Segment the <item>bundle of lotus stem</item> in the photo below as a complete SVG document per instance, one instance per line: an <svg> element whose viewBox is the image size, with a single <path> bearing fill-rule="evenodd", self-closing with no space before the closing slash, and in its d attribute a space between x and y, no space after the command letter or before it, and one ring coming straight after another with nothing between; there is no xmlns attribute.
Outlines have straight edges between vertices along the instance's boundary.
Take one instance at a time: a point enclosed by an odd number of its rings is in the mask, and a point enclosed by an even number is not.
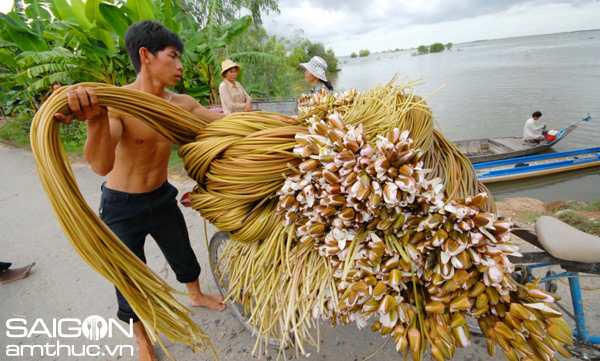
<svg viewBox="0 0 600 361"><path fill-rule="evenodd" d="M410 352L417 361L429 346L435 359L451 359L455 348L468 344L467 314L478 318L490 346L499 345L508 358L539 359L563 351L569 332L559 313L550 303L556 296L541 291L536 285L518 285L509 277L512 267L506 255L518 253L509 240L511 222L497 218L493 201L476 179L470 162L434 127L434 120L424 99L414 94L411 81L396 85L395 77L390 83L365 92L321 93L301 99L300 116L283 123L262 112L233 114L210 124L154 96L125 89L91 83L101 104L138 117L178 145L188 174L198 183L191 196L192 206L214 225L230 234L225 256L217 266L229 275L229 299L245 306L258 333L281 343L280 353L288 343L300 354L306 353L306 343L319 347L311 331L319 326L318 318L329 318L332 324L354 322L361 328L371 316L380 317L371 328L393 338L398 351ZM186 316L187 310L172 299L172 289L134 257L87 207L77 189L58 139L58 125L52 116L66 106L65 87L46 102L32 123L32 141L40 176L63 229L78 252L95 269L120 288L153 335L162 332L190 345L207 338Z"/></svg>

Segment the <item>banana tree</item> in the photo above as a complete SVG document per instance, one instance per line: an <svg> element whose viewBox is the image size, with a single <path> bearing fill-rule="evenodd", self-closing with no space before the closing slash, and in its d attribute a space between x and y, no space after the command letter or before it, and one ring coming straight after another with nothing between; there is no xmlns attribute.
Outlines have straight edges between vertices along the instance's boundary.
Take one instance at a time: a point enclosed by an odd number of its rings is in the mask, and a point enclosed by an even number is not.
<svg viewBox="0 0 600 361"><path fill-rule="evenodd" d="M198 43L192 52L186 52L184 58L187 63L196 64L190 70L187 82L190 93L207 95L210 104L218 104L218 96L219 76L221 69L220 62L226 58L239 62L242 66L259 61L278 62L280 58L272 54L267 54L259 52L238 52L228 53L227 46L248 29L252 23L252 17L248 15L242 17L228 24L220 24L215 20L214 12L217 7L217 2L213 0L207 19L206 25L201 32L191 37ZM242 80L241 75L238 80Z"/></svg>
<svg viewBox="0 0 600 361"><path fill-rule="evenodd" d="M123 40L126 30L132 23L146 19L159 21L182 37L186 50L182 59L186 68L185 81L176 89L199 98L208 96L211 102L215 102L218 84L217 79L220 69L220 56L227 44L246 30L251 23L251 16L245 16L227 25L219 25L209 22L202 30L184 10L179 0L73 0L16 0L13 13L0 14L0 59L8 59L0 72L7 76L1 78L3 88L22 86L25 96L32 98L51 89L51 84L93 81L122 85L134 80L135 74L128 60ZM213 0L213 8L218 4Z"/></svg>
<svg viewBox="0 0 600 361"><path fill-rule="evenodd" d="M21 2L16 2L12 9L16 9L8 14L0 14L0 58L2 66L0 68L0 88L7 94L13 94L11 101L23 102L28 101L33 110L37 110L39 105L28 86L31 81L21 83L15 80L21 69L21 65L18 62L19 55L24 52L41 52L49 49L43 37L43 33L50 20L50 14L44 9L37 9L38 4L36 3L25 8Z"/></svg>

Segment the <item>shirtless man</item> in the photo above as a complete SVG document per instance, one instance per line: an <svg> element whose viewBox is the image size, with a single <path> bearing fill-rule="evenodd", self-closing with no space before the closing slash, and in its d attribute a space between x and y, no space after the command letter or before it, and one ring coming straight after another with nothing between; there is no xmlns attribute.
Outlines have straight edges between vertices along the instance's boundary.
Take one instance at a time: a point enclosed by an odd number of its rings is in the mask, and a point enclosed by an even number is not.
<svg viewBox="0 0 600 361"><path fill-rule="evenodd" d="M145 262L144 245L146 235L150 234L158 244L177 277L178 281L186 284L190 306L202 306L222 311L226 308L220 295L207 295L202 293L199 286L200 267L191 247L184 218L176 202L177 190L167 182L167 167L173 143L139 119L121 114L99 106L97 97L91 88L78 87L76 91L68 90L68 101L72 115L56 114L55 119L68 124L73 118L87 122L87 138L84 148L84 155L94 172L107 178L102 190L100 217L139 258ZM220 119L223 115L208 110L188 95L176 94L166 90L164 86L173 86L181 80L183 68L179 58L185 47L180 38L161 24L150 21L141 21L130 26L125 35L125 42L130 59L137 74L136 81L124 87L148 93L164 99L209 121ZM143 326L121 293L117 289L117 295L119 306L118 317L125 322L134 321L133 328L139 348L139 360L156 360L152 345Z"/></svg>

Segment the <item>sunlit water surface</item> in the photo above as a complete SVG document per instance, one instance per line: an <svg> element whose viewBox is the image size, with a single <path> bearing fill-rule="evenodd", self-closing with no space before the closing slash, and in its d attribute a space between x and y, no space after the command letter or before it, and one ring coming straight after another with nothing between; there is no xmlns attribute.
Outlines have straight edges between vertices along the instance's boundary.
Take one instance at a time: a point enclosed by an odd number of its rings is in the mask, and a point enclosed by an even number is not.
<svg viewBox="0 0 600 361"><path fill-rule="evenodd" d="M548 129L561 129L585 117L589 111L594 120L579 123L577 129L555 146L551 152L600 147L600 30L455 44L450 51L413 57L414 49L355 58L340 57L341 71L331 79L336 90L349 89L365 90L379 84L387 84L395 74L399 74L399 81L409 79L423 84L414 87L417 95L426 96L443 87L427 100L447 139L456 140L521 135L524 123L536 109L543 113L541 120L548 124ZM580 201L600 199L600 167L525 180L491 184L489 188L497 200L509 197L531 197L546 201L569 199Z"/></svg>

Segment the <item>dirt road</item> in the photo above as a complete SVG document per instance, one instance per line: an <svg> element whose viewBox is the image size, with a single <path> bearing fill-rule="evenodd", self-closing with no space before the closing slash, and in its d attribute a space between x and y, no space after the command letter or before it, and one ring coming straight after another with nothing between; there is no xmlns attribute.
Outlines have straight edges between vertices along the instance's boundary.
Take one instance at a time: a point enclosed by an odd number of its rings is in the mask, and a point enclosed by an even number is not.
<svg viewBox="0 0 600 361"><path fill-rule="evenodd" d="M30 151L0 144L0 261L12 262L16 268L34 261L38 262L29 277L21 281L0 285L0 360L137 360L135 340L116 330L112 336L93 341L81 335L73 338L70 327L95 314L108 322L116 319L116 304L113 286L85 263L73 249L60 228L38 178L33 155ZM392 343L367 329L358 330L355 325L331 327L328 322L320 322L320 352L311 346L309 360L363 360L371 356L370 360L400 360L404 357L396 353ZM219 312L203 309L195 309L196 314L191 318L208 334L220 360L277 359L276 350L271 350L268 357L251 356L256 341L229 311ZM200 278L202 290L216 293L207 257L203 219L195 211L185 208L184 213L195 250L203 270ZM96 209L100 198L100 187L104 178L95 175L85 163L78 162L73 165L77 182L82 193L92 209ZM154 242L149 238L146 248L149 266L178 290L184 291L185 287L178 283ZM505 360L498 349L497 355L491 359L487 354L484 339L473 338L471 347L456 352L454 360ZM212 352L193 353L185 346L176 342L168 348L176 360L213 360ZM170 180L181 192L193 189L193 182L184 178L176 177ZM169 360L159 346L154 346L160 360ZM21 352L26 355L9 357L11 352ZM209 237L215 231L214 227L208 226ZM185 302L185 296L176 296L181 302ZM32 349L24 345L36 345ZM81 356L68 355L73 352Z"/></svg>

